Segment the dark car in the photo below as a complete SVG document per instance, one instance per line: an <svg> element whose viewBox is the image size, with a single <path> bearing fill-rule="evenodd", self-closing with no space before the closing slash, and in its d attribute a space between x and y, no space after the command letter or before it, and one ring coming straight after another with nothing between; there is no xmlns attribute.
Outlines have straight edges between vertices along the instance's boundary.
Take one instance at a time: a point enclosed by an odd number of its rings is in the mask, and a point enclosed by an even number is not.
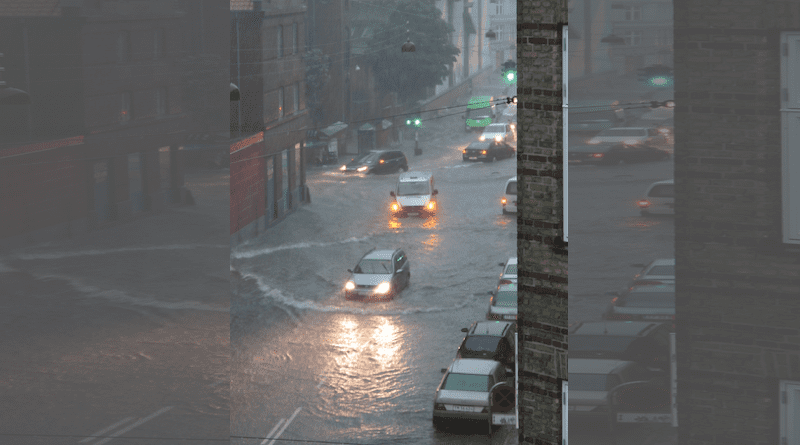
<svg viewBox="0 0 800 445"><path fill-rule="evenodd" d="M646 322L618 321L603 321L601 322L583 322L572 325L569 330L569 358L599 358L625 360L636 362L652 370L667 371L669 364L669 330L662 323Z"/></svg>
<svg viewBox="0 0 800 445"><path fill-rule="evenodd" d="M570 146L568 149L568 160L570 164L586 164L615 165L621 162L630 163L668 160L671 156L668 152L653 146L645 144L630 145L622 144L598 144L596 145L582 145Z"/></svg>
<svg viewBox="0 0 800 445"><path fill-rule="evenodd" d="M494 360L502 363L509 368L513 368L515 361L515 340L516 327L513 322L505 321L480 321L472 324L471 328L463 328L462 332L467 334L458 349L456 358L473 358Z"/></svg>
<svg viewBox="0 0 800 445"><path fill-rule="evenodd" d="M497 159L511 158L515 156L516 150L505 142L476 141L469 144L466 148L462 150L462 157L463 161L476 161L493 162Z"/></svg>
<svg viewBox="0 0 800 445"><path fill-rule="evenodd" d="M618 294L612 300L602 317L607 320L652 321L668 323L674 330L675 310L675 285L657 284L634 287Z"/></svg>
<svg viewBox="0 0 800 445"><path fill-rule="evenodd" d="M362 173L366 174L387 173L394 173L400 170L408 171L408 162L406 157L401 150L381 150L379 151L371 151L365 155L354 158L347 164L342 166L340 170L346 173Z"/></svg>

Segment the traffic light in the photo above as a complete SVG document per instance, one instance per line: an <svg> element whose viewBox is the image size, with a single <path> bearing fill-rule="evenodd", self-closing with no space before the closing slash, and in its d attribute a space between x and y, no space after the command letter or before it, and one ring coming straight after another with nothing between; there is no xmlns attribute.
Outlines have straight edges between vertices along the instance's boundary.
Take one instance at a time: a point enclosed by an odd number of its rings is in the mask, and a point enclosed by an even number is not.
<svg viewBox="0 0 800 445"><path fill-rule="evenodd" d="M638 76L639 80L649 86L660 87L670 86L673 82L673 72L672 68L662 65L653 65L638 69Z"/></svg>
<svg viewBox="0 0 800 445"><path fill-rule="evenodd" d="M507 84L516 84L517 80L516 63L512 60L508 60L502 64L503 68L503 81Z"/></svg>
<svg viewBox="0 0 800 445"><path fill-rule="evenodd" d="M421 119L417 117L413 118L410 118L406 120L406 124L407 126L416 127L420 127L421 123Z"/></svg>

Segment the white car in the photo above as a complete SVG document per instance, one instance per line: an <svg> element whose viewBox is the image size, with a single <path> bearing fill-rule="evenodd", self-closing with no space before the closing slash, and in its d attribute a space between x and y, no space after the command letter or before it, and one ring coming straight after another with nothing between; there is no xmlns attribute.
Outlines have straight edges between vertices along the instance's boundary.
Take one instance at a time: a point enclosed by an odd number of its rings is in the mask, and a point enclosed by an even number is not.
<svg viewBox="0 0 800 445"><path fill-rule="evenodd" d="M669 180L659 181L654 183L649 186L646 192L646 198L636 201L642 216L657 215L674 215L674 180Z"/></svg>
<svg viewBox="0 0 800 445"><path fill-rule="evenodd" d="M497 320L516 321L518 314L518 302L517 283L512 283L499 285L497 290L492 292L488 292L491 297L487 313L487 320Z"/></svg>
<svg viewBox="0 0 800 445"><path fill-rule="evenodd" d="M493 412L510 410L514 406L513 395L514 391L513 372L509 372L502 363L492 360L468 358L454 360L450 366L442 369L444 375L435 392L433 412L433 424L438 429L444 420L465 420L489 422ZM501 389L510 394L510 399L493 407L491 398L492 393Z"/></svg>
<svg viewBox="0 0 800 445"><path fill-rule="evenodd" d="M636 264L632 266L644 268L635 276L629 286L639 285L658 284L675 284L675 258L669 258L667 259L656 259L646 265L642 264Z"/></svg>
<svg viewBox="0 0 800 445"><path fill-rule="evenodd" d="M480 141L490 141L510 143L510 142L515 140L514 133L510 123L493 123L487 126L486 126L479 138Z"/></svg>
<svg viewBox="0 0 800 445"><path fill-rule="evenodd" d="M517 177L514 177L507 180L505 186L505 195L502 199L501 197L502 211L503 214L513 213L517 213Z"/></svg>
<svg viewBox="0 0 800 445"><path fill-rule="evenodd" d="M499 265L503 267L498 283L498 287L505 284L517 283L517 279L518 257L511 257L504 263L499 263Z"/></svg>
<svg viewBox="0 0 800 445"><path fill-rule="evenodd" d="M657 146L666 145L667 141L664 135L655 128L637 127L617 127L603 130L595 136L588 140L587 144L591 145L600 144L617 144L634 145L645 144Z"/></svg>

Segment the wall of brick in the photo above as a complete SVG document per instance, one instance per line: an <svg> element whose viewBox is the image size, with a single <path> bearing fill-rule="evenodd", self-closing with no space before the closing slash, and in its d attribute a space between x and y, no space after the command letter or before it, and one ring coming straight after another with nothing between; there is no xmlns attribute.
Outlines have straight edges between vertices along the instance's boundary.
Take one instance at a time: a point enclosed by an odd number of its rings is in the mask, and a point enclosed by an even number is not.
<svg viewBox="0 0 800 445"><path fill-rule="evenodd" d="M800 6L796 2L745 0L730 3L713 0L674 0L675 47L675 132L677 321L679 444L770 444L779 443L779 380L784 379L800 380L800 298L800 256L798 250L782 244L780 73L780 32L800 29Z"/></svg>
<svg viewBox="0 0 800 445"><path fill-rule="evenodd" d="M568 249L563 240L563 203L562 73L561 25L567 23L567 1L546 2L517 2L517 57L519 69L518 98L518 119L521 135L518 146L518 254L520 266L519 276L520 388L520 444L562 444L561 382L567 378Z"/></svg>

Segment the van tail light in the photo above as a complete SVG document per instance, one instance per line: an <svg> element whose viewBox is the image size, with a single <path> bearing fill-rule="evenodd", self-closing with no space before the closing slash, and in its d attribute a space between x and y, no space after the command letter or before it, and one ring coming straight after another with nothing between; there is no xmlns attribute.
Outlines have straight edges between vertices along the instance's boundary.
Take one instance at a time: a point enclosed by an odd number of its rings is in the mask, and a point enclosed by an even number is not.
<svg viewBox="0 0 800 445"><path fill-rule="evenodd" d="M650 206L652 204L647 200L641 200L637 202L637 205L641 208L646 208Z"/></svg>
<svg viewBox="0 0 800 445"><path fill-rule="evenodd" d="M379 163L383 164L384 162L384 160L382 159L378 161L380 162Z"/></svg>
<svg viewBox="0 0 800 445"><path fill-rule="evenodd" d="M507 279L503 279L499 281L498 286L505 284L511 284L512 282L511 280Z"/></svg>
<svg viewBox="0 0 800 445"><path fill-rule="evenodd" d="M602 153L595 153L591 155L593 156L591 157L597 158L601 158L605 155Z"/></svg>
<svg viewBox="0 0 800 445"><path fill-rule="evenodd" d="M505 198L501 198L501 204L506 205L507 203L507 199Z"/></svg>

